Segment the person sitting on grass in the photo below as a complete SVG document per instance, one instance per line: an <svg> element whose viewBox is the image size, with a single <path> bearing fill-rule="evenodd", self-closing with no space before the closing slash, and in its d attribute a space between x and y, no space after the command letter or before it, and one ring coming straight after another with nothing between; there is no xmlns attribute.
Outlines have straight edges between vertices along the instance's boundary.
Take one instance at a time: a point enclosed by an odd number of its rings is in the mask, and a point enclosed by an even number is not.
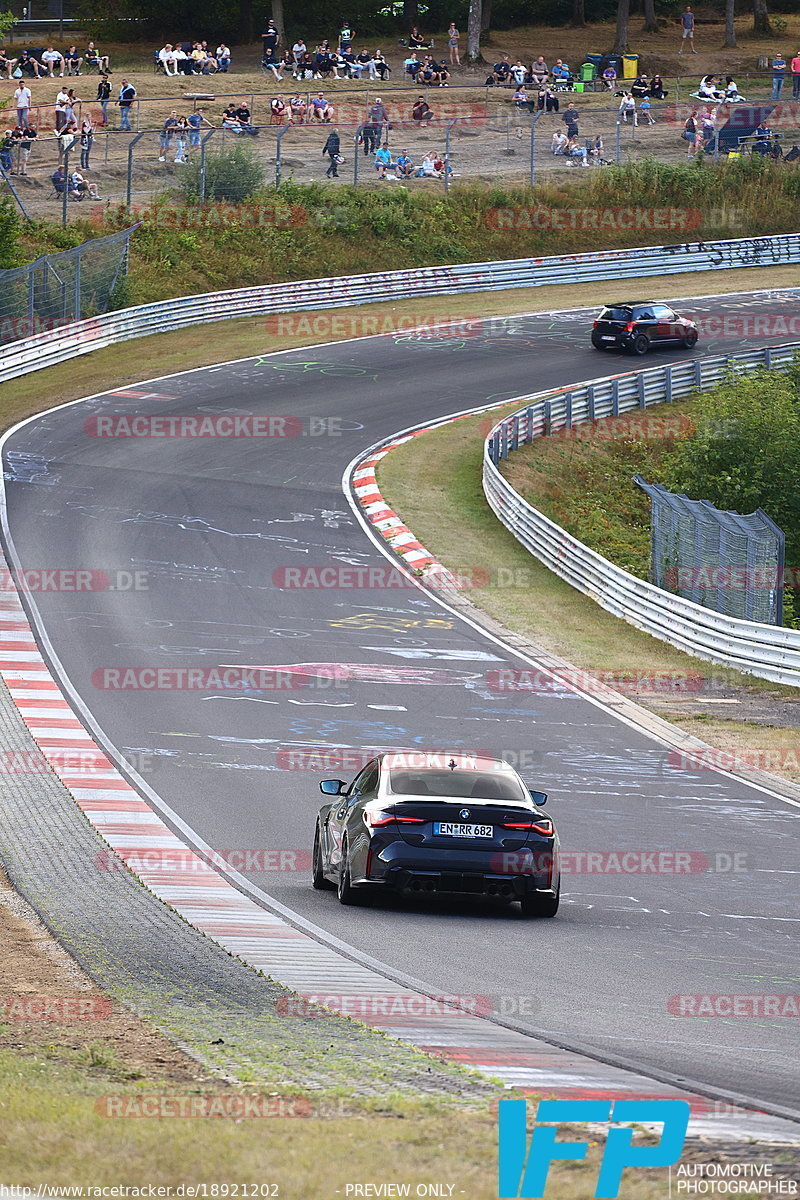
<svg viewBox="0 0 800 1200"><path fill-rule="evenodd" d="M617 72L614 66L610 64L604 69L601 77L603 85L610 91L615 90L617 79Z"/></svg>
<svg viewBox="0 0 800 1200"><path fill-rule="evenodd" d="M506 86L511 79L512 71L509 55L505 54L499 62L495 63L492 72L487 78L486 82L488 86Z"/></svg>
<svg viewBox="0 0 800 1200"><path fill-rule="evenodd" d="M668 93L663 84L661 76L657 74L652 77L650 83L649 93L652 98L663 100L667 98Z"/></svg>
<svg viewBox="0 0 800 1200"><path fill-rule="evenodd" d="M0 78L4 70L6 72L6 76L9 80L13 78L13 72L18 60L15 58L9 58L6 54L4 50L0 48Z"/></svg>
<svg viewBox="0 0 800 1200"><path fill-rule="evenodd" d="M230 66L232 57L230 48L224 43L221 43L216 49L215 55L217 63L217 68L220 73L228 73Z"/></svg>
<svg viewBox="0 0 800 1200"><path fill-rule="evenodd" d="M450 73L448 66L445 60L443 59L439 61L438 67L439 85L441 87L449 87Z"/></svg>
<svg viewBox="0 0 800 1200"><path fill-rule="evenodd" d="M317 96L312 98L311 102L314 119L321 122L329 123L333 120L334 110L325 97L323 92L319 92Z"/></svg>
<svg viewBox="0 0 800 1200"><path fill-rule="evenodd" d="M587 167L590 165L588 158L588 152L586 148L580 145L578 137L570 137L566 153L573 165L576 166L581 165Z"/></svg>
<svg viewBox="0 0 800 1200"><path fill-rule="evenodd" d="M569 85L572 77L569 66L560 59L557 59L552 71L553 82L558 87L563 88Z"/></svg>
<svg viewBox="0 0 800 1200"><path fill-rule="evenodd" d="M532 63L530 73L532 82L539 86L546 84L549 80L549 68L542 55L539 55L536 60Z"/></svg>
<svg viewBox="0 0 800 1200"><path fill-rule="evenodd" d="M415 83L419 73L422 68L422 64L415 51L412 51L403 63L403 67L404 73L409 75Z"/></svg>
<svg viewBox="0 0 800 1200"><path fill-rule="evenodd" d="M650 97L646 96L641 99L639 106L639 117L644 124L652 127L655 123L652 113Z"/></svg>
<svg viewBox="0 0 800 1200"><path fill-rule="evenodd" d="M429 152L424 156L420 167L416 173L418 177L426 177L437 178L441 177L440 173L436 168L434 155Z"/></svg>
<svg viewBox="0 0 800 1200"><path fill-rule="evenodd" d="M97 49L92 41L90 41L83 57L83 61L90 66L97 67L99 73L112 74L109 61L109 56L103 54Z"/></svg>
<svg viewBox="0 0 800 1200"><path fill-rule="evenodd" d="M265 72L271 72L276 81L282 81L282 76L280 72L280 62L276 54L275 50L270 48L264 54L262 58L261 65Z"/></svg>
<svg viewBox="0 0 800 1200"><path fill-rule="evenodd" d="M596 164L600 165L604 161L603 157L604 153L604 143L601 135L599 134L595 136L595 137L589 151L590 156Z"/></svg>
<svg viewBox="0 0 800 1200"><path fill-rule="evenodd" d="M63 79L64 73L64 59L62 54L49 45L42 55L42 62L46 67L50 78L54 78L54 67L58 67L59 71L59 77Z"/></svg>
<svg viewBox="0 0 800 1200"><path fill-rule="evenodd" d="M411 49L430 49L430 39L425 35L421 34L416 25L411 31L408 44Z"/></svg>
<svg viewBox="0 0 800 1200"><path fill-rule="evenodd" d="M565 155L569 140L566 133L562 131L557 130L552 134L551 147L551 154L559 156Z"/></svg>
<svg viewBox="0 0 800 1200"><path fill-rule="evenodd" d="M731 103L746 102L745 98L739 93L737 85L733 77L729 75L726 78L725 101Z"/></svg>
<svg viewBox="0 0 800 1200"><path fill-rule="evenodd" d="M159 66L162 68L166 76L177 76L178 72L178 64L172 44L166 43L158 53L157 57Z"/></svg>
<svg viewBox="0 0 800 1200"><path fill-rule="evenodd" d="M73 171L70 177L70 184L71 188L78 196L81 199L88 195L91 199L101 199L96 184L87 182L82 174L78 171Z"/></svg>
<svg viewBox="0 0 800 1200"><path fill-rule="evenodd" d="M46 74L45 69L27 49L21 50L16 69L22 72L22 76L27 75L39 79Z"/></svg>
<svg viewBox="0 0 800 1200"><path fill-rule="evenodd" d="M434 114L430 107L421 95L413 105L411 116L413 121L422 126L433 119Z"/></svg>
<svg viewBox="0 0 800 1200"><path fill-rule="evenodd" d="M375 152L375 167L379 180L386 177L387 170L393 169L396 165L392 160L390 150L385 146L379 146Z"/></svg>
<svg viewBox="0 0 800 1200"><path fill-rule="evenodd" d="M515 91L513 98L513 105L518 108L523 109L529 109L531 102L529 98L524 84L520 84Z"/></svg>
<svg viewBox="0 0 800 1200"><path fill-rule="evenodd" d="M83 199L83 193L77 190L72 184L71 177L68 181L63 165L59 165L55 171L51 176L51 181L58 196L63 196L65 192L72 199L77 201Z"/></svg>
<svg viewBox="0 0 800 1200"><path fill-rule="evenodd" d="M79 55L74 45L69 47L64 57L68 75L80 76L84 57Z"/></svg>
<svg viewBox="0 0 800 1200"><path fill-rule="evenodd" d="M701 81L698 90L698 95L700 99L718 102L724 100L725 96L724 92L719 89L718 84L718 77L713 74L707 74Z"/></svg>
<svg viewBox="0 0 800 1200"><path fill-rule="evenodd" d="M413 175L414 169L412 159L409 155L407 150L403 150L397 158L395 166L400 177L407 178Z"/></svg>
<svg viewBox="0 0 800 1200"><path fill-rule="evenodd" d="M631 86L630 91L634 98L639 99L649 94L650 84L647 74L640 74Z"/></svg>

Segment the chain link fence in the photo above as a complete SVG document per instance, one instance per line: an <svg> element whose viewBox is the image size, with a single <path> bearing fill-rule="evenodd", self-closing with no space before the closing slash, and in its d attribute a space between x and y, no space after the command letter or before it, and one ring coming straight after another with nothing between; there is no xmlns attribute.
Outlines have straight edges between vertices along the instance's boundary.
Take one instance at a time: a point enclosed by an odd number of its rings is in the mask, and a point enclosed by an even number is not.
<svg viewBox="0 0 800 1200"><path fill-rule="evenodd" d="M782 609L785 536L761 508L748 515L719 510L707 500L692 500L682 494L673 493L636 475L633 480L651 500L651 581L659 587L727 616L773 625L782 625Z"/></svg>
<svg viewBox="0 0 800 1200"><path fill-rule="evenodd" d="M119 280L126 273L130 238L135 226L57 254L43 256L23 267L0 270L0 346L35 334L107 312Z"/></svg>

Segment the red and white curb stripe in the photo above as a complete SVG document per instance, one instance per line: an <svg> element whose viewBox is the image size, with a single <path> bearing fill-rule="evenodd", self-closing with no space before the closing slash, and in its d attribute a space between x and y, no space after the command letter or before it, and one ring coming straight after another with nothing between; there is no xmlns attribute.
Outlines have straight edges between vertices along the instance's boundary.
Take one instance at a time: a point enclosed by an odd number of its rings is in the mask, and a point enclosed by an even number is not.
<svg viewBox="0 0 800 1200"><path fill-rule="evenodd" d="M453 1006L395 982L307 934L250 899L180 839L118 771L70 707L42 657L16 590L0 591L0 672L26 725L45 759L73 796L83 813L116 854L154 895L180 913L186 921L234 955L286 987L343 1015L352 1015L394 1037L449 1060L469 1065L524 1091L566 1097L611 1096L686 1099L692 1104L692 1133L793 1142L800 1140L796 1124L778 1118L725 1107L722 1114L715 1102L556 1047ZM396 518L383 504L374 481L374 464L383 453L371 457L358 486L374 514L383 506L387 519ZM435 561L413 538L399 542L400 553L415 564L435 565ZM110 869L109 856L101 852L97 869ZM401 537L411 533L402 526Z"/></svg>

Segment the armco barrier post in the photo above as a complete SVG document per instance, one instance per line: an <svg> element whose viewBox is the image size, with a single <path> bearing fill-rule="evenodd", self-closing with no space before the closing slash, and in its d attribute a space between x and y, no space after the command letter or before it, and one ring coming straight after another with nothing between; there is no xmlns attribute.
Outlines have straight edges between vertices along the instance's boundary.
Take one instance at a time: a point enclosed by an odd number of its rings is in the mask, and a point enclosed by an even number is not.
<svg viewBox="0 0 800 1200"><path fill-rule="evenodd" d="M206 144L216 131L212 129L201 139L200 164L200 204L204 206L206 195Z"/></svg>
<svg viewBox="0 0 800 1200"><path fill-rule="evenodd" d="M144 135L144 132L139 132L129 141L128 152L127 181L126 192L126 207L130 209L132 200L132 184L133 162L133 155L134 147Z"/></svg>
<svg viewBox="0 0 800 1200"><path fill-rule="evenodd" d="M281 128L277 133L276 144L275 181L275 185L276 189L280 188L282 175L282 141L283 137L288 131L290 127L286 126Z"/></svg>
<svg viewBox="0 0 800 1200"><path fill-rule="evenodd" d="M444 169L444 190L446 195L449 191L450 177L451 166L450 163L450 143L451 133L456 121L452 119L447 127L445 138Z"/></svg>

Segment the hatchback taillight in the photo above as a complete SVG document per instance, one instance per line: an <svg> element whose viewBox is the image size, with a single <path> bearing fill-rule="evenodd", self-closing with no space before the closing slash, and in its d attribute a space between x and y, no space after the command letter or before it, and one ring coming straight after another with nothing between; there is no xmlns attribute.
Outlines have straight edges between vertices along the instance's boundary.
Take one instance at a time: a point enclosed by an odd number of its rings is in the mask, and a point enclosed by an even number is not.
<svg viewBox="0 0 800 1200"><path fill-rule="evenodd" d="M596 319L593 323L593 329L597 329L599 323Z"/></svg>
<svg viewBox="0 0 800 1200"><path fill-rule="evenodd" d="M624 331L629 333L633 331L635 326L635 321L628 321L624 327Z"/></svg>

